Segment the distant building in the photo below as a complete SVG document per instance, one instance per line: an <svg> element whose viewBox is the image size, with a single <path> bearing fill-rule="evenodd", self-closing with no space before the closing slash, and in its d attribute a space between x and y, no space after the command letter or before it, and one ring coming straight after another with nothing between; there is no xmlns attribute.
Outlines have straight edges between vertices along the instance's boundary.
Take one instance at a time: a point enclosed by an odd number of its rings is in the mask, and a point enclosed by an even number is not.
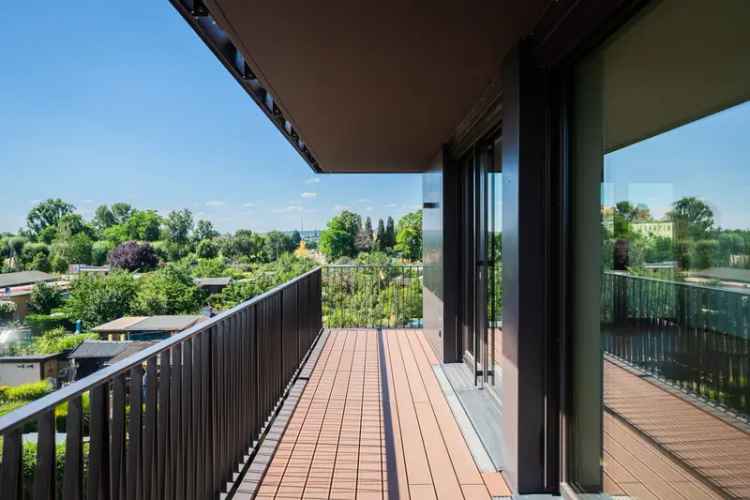
<svg viewBox="0 0 750 500"><path fill-rule="evenodd" d="M670 221L650 221L646 222L635 222L631 224L632 231L643 236L652 237L658 237L674 239L674 224Z"/></svg>
<svg viewBox="0 0 750 500"><path fill-rule="evenodd" d="M79 345L75 350L70 353L68 357L74 368L74 380L78 380L87 376L105 367L115 363L147 348L156 342L144 341L108 341L86 340Z"/></svg>
<svg viewBox="0 0 750 500"><path fill-rule="evenodd" d="M118 340L158 340L167 338L207 319L204 315L164 315L147 317L139 316L126 316L95 327L91 330L98 333L103 337L111 341Z"/></svg>
<svg viewBox="0 0 750 500"><path fill-rule="evenodd" d="M219 277L217 278L195 278L194 281L197 287L208 292L210 294L219 293L232 282L232 277Z"/></svg>
<svg viewBox="0 0 750 500"><path fill-rule="evenodd" d="M101 266L96 266L85 264L70 264L68 270L68 274L80 274L84 273L103 274L108 274L111 270L111 266L107 265Z"/></svg>
<svg viewBox="0 0 750 500"><path fill-rule="evenodd" d="M6 356L0 357L0 385L16 386L17 385L35 382L51 378L57 380L60 370L66 366L65 353L55 353L53 354L14 356Z"/></svg>

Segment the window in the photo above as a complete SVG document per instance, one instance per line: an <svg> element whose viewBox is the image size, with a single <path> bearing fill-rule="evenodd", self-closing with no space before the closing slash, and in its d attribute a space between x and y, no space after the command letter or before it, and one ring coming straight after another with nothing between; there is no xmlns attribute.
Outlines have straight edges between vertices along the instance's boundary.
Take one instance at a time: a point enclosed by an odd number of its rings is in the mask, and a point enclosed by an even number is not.
<svg viewBox="0 0 750 500"><path fill-rule="evenodd" d="M573 423L570 430L570 475L581 489L601 490L614 495L679 497L749 496L750 464L750 433L746 424L750 413L750 206L747 202L750 183L750 67L746 56L750 47L750 3L742 1L684 2L669 0L655 3L576 66L572 149L573 263ZM729 441L737 453L725 453Z"/></svg>

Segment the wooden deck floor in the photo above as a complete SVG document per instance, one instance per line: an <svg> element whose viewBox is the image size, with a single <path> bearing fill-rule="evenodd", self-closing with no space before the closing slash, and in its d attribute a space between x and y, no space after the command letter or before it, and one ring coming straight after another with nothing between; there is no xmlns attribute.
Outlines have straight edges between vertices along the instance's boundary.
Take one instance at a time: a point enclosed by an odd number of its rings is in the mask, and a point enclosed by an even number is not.
<svg viewBox="0 0 750 500"><path fill-rule="evenodd" d="M257 499L379 499L396 498L405 499L488 500L493 496L506 496L510 493L500 473L480 473L442 391L432 369L437 360L429 349L421 332L416 330L388 330L379 335L375 330L334 330L330 334L258 491Z"/></svg>

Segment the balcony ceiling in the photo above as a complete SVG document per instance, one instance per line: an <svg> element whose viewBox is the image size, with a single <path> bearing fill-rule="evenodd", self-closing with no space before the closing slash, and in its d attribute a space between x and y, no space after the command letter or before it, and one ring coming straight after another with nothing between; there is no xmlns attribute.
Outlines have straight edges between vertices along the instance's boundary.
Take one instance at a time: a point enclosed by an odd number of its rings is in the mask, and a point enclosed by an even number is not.
<svg viewBox="0 0 750 500"><path fill-rule="evenodd" d="M442 143L449 141L456 127L491 81L498 76L502 57L522 35L528 34L550 0L509 0L423 3L398 1L364 2L338 1L316 2L291 0L272 2L237 0L206 0L207 7L220 26L227 32L265 88L269 90L285 117L294 127L323 172L420 172L426 169Z"/></svg>

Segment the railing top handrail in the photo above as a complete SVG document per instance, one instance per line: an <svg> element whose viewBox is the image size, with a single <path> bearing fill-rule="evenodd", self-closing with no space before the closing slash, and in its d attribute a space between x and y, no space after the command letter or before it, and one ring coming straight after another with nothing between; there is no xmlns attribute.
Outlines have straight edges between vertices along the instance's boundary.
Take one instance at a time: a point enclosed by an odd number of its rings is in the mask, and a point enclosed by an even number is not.
<svg viewBox="0 0 750 500"><path fill-rule="evenodd" d="M618 271L604 271L603 274L607 275L620 277L630 279L655 282L690 288L702 289L710 291L747 296L750 295L750 291L736 290L692 283L682 282L658 278L628 274L626 272Z"/></svg>
<svg viewBox="0 0 750 500"><path fill-rule="evenodd" d="M0 418L0 435L5 432L44 412L52 409L70 399L86 392L141 364L151 358L215 326L222 321L240 311L276 294L309 276L322 270L320 266L272 289L248 300L205 321L199 323L152 346L98 371L80 380L63 387L39 399L33 401L5 415Z"/></svg>
<svg viewBox="0 0 750 500"><path fill-rule="evenodd" d="M386 268L390 267L395 268L422 268L425 266L422 264L327 264L322 267L325 268Z"/></svg>

